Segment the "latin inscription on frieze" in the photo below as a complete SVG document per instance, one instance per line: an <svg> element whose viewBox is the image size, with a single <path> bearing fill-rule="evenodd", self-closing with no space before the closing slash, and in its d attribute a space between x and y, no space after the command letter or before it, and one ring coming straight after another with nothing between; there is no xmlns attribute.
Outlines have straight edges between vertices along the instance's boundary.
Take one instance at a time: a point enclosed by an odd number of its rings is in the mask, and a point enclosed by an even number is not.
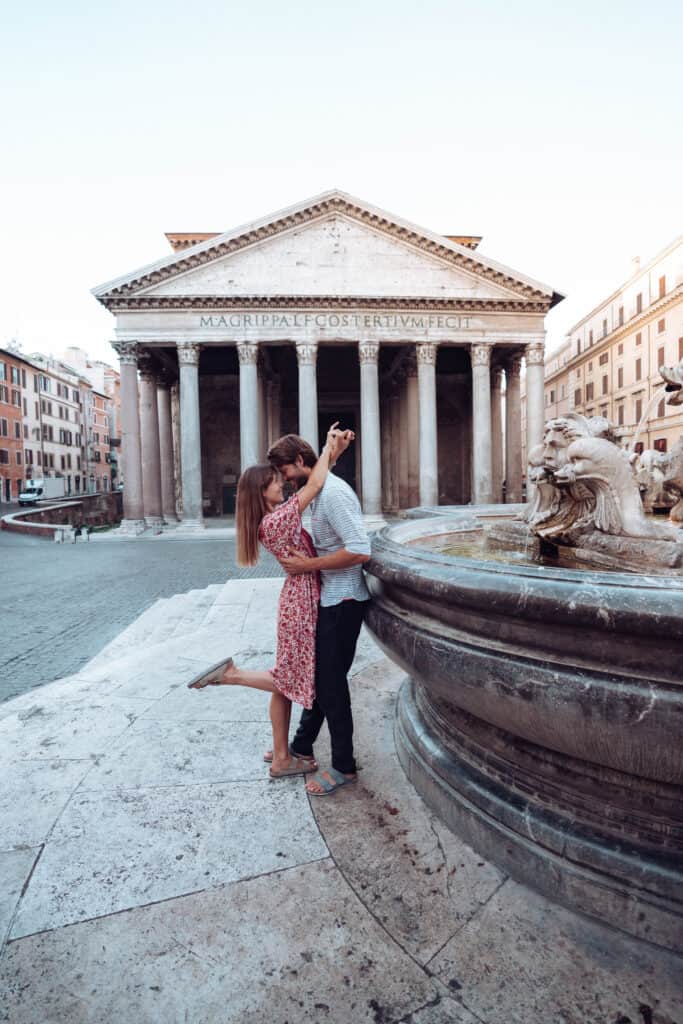
<svg viewBox="0 0 683 1024"><path fill-rule="evenodd" d="M459 330L469 328L469 318L456 315L386 313L380 314L345 313L297 313L258 312L254 313L231 313L200 316L200 327L210 329L231 328L235 329L254 328L264 328L279 329L313 327L321 329L330 328L387 329L417 330L434 329Z"/></svg>

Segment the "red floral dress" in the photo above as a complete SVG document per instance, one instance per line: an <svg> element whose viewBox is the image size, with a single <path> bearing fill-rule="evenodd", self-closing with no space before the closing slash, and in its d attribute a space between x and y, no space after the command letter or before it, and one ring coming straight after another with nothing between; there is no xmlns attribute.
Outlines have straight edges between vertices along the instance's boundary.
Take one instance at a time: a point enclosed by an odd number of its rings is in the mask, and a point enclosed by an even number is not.
<svg viewBox="0 0 683 1024"><path fill-rule="evenodd" d="M319 574L315 572L287 576L280 595L278 609L276 665L272 671L276 687L289 699L309 709L313 706L315 694L314 678L315 670L315 640L320 592ZM259 540L268 551L278 558L285 556L291 546L314 558L316 554L311 538L303 528L297 494L264 517L259 528Z"/></svg>

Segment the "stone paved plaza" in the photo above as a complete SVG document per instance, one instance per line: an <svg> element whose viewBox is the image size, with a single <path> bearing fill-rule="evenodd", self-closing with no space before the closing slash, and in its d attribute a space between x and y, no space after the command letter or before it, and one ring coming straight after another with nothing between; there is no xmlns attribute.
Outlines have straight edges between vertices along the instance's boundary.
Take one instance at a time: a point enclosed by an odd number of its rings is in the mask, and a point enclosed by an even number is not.
<svg viewBox="0 0 683 1024"><path fill-rule="evenodd" d="M186 684L227 653L254 667L267 667L273 659L275 609L281 580L233 580L157 602L77 673L0 705L0 758L4 783L0 795L0 1020L13 1024L109 1024L114 1021L273 1024L678 1024L683 1021L683 961L547 902L506 876L458 839L430 812L407 781L394 753L393 710L403 673L386 660L367 634L362 635L352 677L360 771L358 784L318 803L306 796L301 778L270 781L261 758L270 734L266 695L235 687L189 691ZM316 754L324 762L328 748L322 742ZM170 559L176 545L162 544Z"/></svg>
<svg viewBox="0 0 683 1024"><path fill-rule="evenodd" d="M258 566L244 570L236 566L233 530L208 530L201 544L178 538L171 546L151 536L142 543L131 540L110 540L108 535L93 535L91 542L61 545L0 530L0 563L2 567L3 643L0 658L0 702L32 688L74 673L156 600L237 577L277 576L281 568L265 551Z"/></svg>

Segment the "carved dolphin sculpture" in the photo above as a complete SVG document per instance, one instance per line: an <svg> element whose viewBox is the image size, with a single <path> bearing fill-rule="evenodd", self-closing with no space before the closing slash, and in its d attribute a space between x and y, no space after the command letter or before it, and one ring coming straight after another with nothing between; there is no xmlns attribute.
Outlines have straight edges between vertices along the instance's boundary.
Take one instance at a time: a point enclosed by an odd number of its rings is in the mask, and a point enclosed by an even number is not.
<svg viewBox="0 0 683 1024"><path fill-rule="evenodd" d="M628 453L607 440L595 437L585 437L572 442L567 449L567 463L555 473L555 479L558 483L567 485L581 482L592 491L595 497L594 523L596 528L608 534L676 540L676 533L670 527L653 523L644 514L638 486L634 477Z"/></svg>
<svg viewBox="0 0 683 1024"><path fill-rule="evenodd" d="M673 367L669 367L663 366L659 368L660 375L665 384L665 391L670 392L670 396L667 400L667 404L674 405L678 405L683 404L683 360Z"/></svg>

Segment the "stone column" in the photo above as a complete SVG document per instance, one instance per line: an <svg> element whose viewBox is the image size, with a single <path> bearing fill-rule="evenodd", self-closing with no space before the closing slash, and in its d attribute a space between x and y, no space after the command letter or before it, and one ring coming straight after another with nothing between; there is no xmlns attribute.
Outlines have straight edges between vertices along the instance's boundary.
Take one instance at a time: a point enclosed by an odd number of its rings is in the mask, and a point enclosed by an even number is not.
<svg viewBox="0 0 683 1024"><path fill-rule="evenodd" d="M399 450L399 508L406 508L410 506L409 481L409 455L408 432L408 412L407 379L402 373L398 382L398 404L399 410L397 435Z"/></svg>
<svg viewBox="0 0 683 1024"><path fill-rule="evenodd" d="M502 502L502 486L504 474L504 458L502 420L502 388L503 370L499 367L492 369L491 378L491 424L492 446L492 500L496 503Z"/></svg>
<svg viewBox="0 0 683 1024"><path fill-rule="evenodd" d="M416 346L418 374L419 408L419 504L431 506L438 504L437 412L436 387L436 358L437 348L435 344L423 343Z"/></svg>
<svg viewBox="0 0 683 1024"><path fill-rule="evenodd" d="M522 501L522 457L521 434L521 406L520 389L521 357L513 356L506 365L506 468L505 472L506 484L506 503L517 503Z"/></svg>
<svg viewBox="0 0 683 1024"><path fill-rule="evenodd" d="M359 345L360 375L361 432L362 445L361 452L362 498L363 511L366 515L380 516L382 487L381 480L381 453L378 366L379 343L372 341L361 341Z"/></svg>
<svg viewBox="0 0 683 1024"><path fill-rule="evenodd" d="M157 402L159 422L159 433L161 485L162 516L166 524L176 523L178 519L176 511L174 463L171 399L171 386L169 381L162 379L157 382Z"/></svg>
<svg viewBox="0 0 683 1024"><path fill-rule="evenodd" d="M319 450L318 427L318 407L316 365L317 357L317 345L309 343L297 343L296 348L298 365L299 427L299 433L313 448L316 454Z"/></svg>
<svg viewBox="0 0 683 1024"><path fill-rule="evenodd" d="M124 486L123 495L123 519L120 527L123 533L139 534L145 529L142 482L142 470L137 365L137 345L133 342L114 342L113 346L119 355L120 363L120 408L121 456Z"/></svg>
<svg viewBox="0 0 683 1024"><path fill-rule="evenodd" d="M181 460L183 510L182 517L183 528L196 529L204 529L202 497L201 451L198 371L200 351L200 345L189 343L177 343L179 368Z"/></svg>
<svg viewBox="0 0 683 1024"><path fill-rule="evenodd" d="M259 462L259 417L257 363L258 349L256 345L247 343L238 343L237 347L240 369L240 434L241 470Z"/></svg>
<svg viewBox="0 0 683 1024"><path fill-rule="evenodd" d="M181 457L180 428L180 406L179 383L177 379L171 387L171 414L173 449L173 464L175 488L175 507L177 511L182 511L182 480Z"/></svg>
<svg viewBox="0 0 683 1024"><path fill-rule="evenodd" d="M416 359L412 357L406 367L406 393L408 469L408 501L410 508L419 504L419 402L418 373Z"/></svg>
<svg viewBox="0 0 683 1024"><path fill-rule="evenodd" d="M525 346L526 376L526 391L527 459L532 448L541 443L543 437L544 417L544 342L533 342Z"/></svg>
<svg viewBox="0 0 683 1024"><path fill-rule="evenodd" d="M392 491L393 497L393 510L397 512L400 507L400 458L401 454L400 421L401 397L399 384L395 383L392 387L389 402L390 415L389 419L390 425L390 450L389 454L393 487Z"/></svg>
<svg viewBox="0 0 683 1024"><path fill-rule="evenodd" d="M491 416L490 371L490 346L483 344L472 344L471 349L473 403L473 504L485 504L492 502Z"/></svg>
<svg viewBox="0 0 683 1024"><path fill-rule="evenodd" d="M157 401L157 378L149 357L139 357L140 380L139 389L143 502L145 523L147 527L158 529L163 526L162 509L161 468L158 406Z"/></svg>

